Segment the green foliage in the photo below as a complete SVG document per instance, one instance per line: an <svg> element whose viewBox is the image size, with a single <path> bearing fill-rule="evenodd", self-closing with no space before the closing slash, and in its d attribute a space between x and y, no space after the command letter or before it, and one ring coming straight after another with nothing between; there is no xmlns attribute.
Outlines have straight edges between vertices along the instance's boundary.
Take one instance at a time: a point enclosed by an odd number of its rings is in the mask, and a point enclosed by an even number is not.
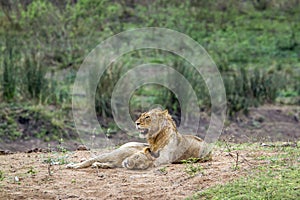
<svg viewBox="0 0 300 200"><path fill-rule="evenodd" d="M4 174L4 173L1 169L0 172L0 181L3 181L5 177Z"/></svg>
<svg viewBox="0 0 300 200"><path fill-rule="evenodd" d="M43 162L51 165L64 165L69 163L68 158L68 156L60 156L56 157L53 157L55 158L49 157L43 160Z"/></svg>
<svg viewBox="0 0 300 200"><path fill-rule="evenodd" d="M263 70L256 69L247 71L242 67L239 72L230 74L230 73L226 74L223 78L226 90L228 104L229 116L234 116L235 113L239 111L243 111L246 115L249 107L253 106L257 106L264 103L273 103L275 100L280 90L285 87L286 83L284 77L280 72L272 73L267 72Z"/></svg>
<svg viewBox="0 0 300 200"><path fill-rule="evenodd" d="M39 61L35 56L35 54L33 54L25 58L26 59L24 65L24 74L26 74L26 79L25 77L24 83L28 93L29 94L31 99L36 99L42 101L42 92L46 90L47 82L48 81L45 77L46 72L44 68ZM43 94L46 95L46 93Z"/></svg>
<svg viewBox="0 0 300 200"><path fill-rule="evenodd" d="M276 152L276 154L272 154L268 156L261 156L256 158L259 160L264 160L269 163L259 167L250 174L239 179L226 184L221 184L203 191L198 192L189 199L264 199L298 199L299 195L300 195L298 174L300 173L299 162L300 151L298 146L288 146L280 144L274 144L273 147L258 147L252 144L248 145L243 143L244 146L237 146L242 149L249 148L261 148L262 151L267 151Z"/></svg>
<svg viewBox="0 0 300 200"><path fill-rule="evenodd" d="M158 169L159 172L163 174L166 174L167 172L167 167L165 166L166 167L162 167Z"/></svg>
<svg viewBox="0 0 300 200"><path fill-rule="evenodd" d="M55 165L61 165L68 164L69 162L68 157L69 157L65 148L61 146L58 146L57 149L58 151L48 153L48 156L42 160L42 161L50 166ZM50 149L50 144L49 146L49 151Z"/></svg>
<svg viewBox="0 0 300 200"><path fill-rule="evenodd" d="M259 174L254 177L248 177L223 186L218 186L208 190L201 192L197 193L193 198L194 199L250 199L279 199L277 200L286 199L296 199L300 196L299 188L298 173L300 172L299 168L292 168L294 167L282 170L272 170Z"/></svg>
<svg viewBox="0 0 300 200"><path fill-rule="evenodd" d="M57 145L55 151L52 151L51 146L52 145L48 144L48 148L49 152L46 158L43 158L43 162L49 165L47 166L49 167L53 165L61 165L68 164L69 162L68 158L69 158L68 152L65 148L64 145L64 141L62 137L59 141L60 143L61 144ZM48 168L49 172L49 174L51 174L51 170L52 169Z"/></svg>
<svg viewBox="0 0 300 200"><path fill-rule="evenodd" d="M201 165L197 164L188 164L185 169L185 171L190 177L194 177L196 175L201 172L202 174L203 168Z"/></svg>
<svg viewBox="0 0 300 200"><path fill-rule="evenodd" d="M296 98L292 102L299 105L297 99L300 95L299 68L300 34L299 16L300 8L299 1L276 0L272 1L240 1L236 0L222 1L171 1L163 0L131 3L131 1L86 0L70 1L48 1L38 0L26 2L18 0L1 4L0 15L0 73L1 77L0 82L1 99L7 102L29 102L60 107L71 107L71 88L74 81L76 72L86 55L100 42L112 35L128 29L143 27L164 27L176 30L188 35L201 44L208 52L220 70L225 84L228 101L228 116L234 116L241 111L247 113L249 107L267 103L273 103L278 98ZM100 118L111 117L110 98L115 85L122 75L137 65L145 63L162 63L172 67L185 76L194 89L199 101L199 106L203 109L210 110L210 96L204 81L200 78L194 78L196 73L189 63L175 55L158 50L152 51L139 50L122 56L117 62L110 65L99 82L95 98L96 111ZM146 98L148 104L159 104L170 110L177 115L181 114L177 96L166 88L156 85L147 86L137 89L130 102L132 110L140 109L141 99Z"/></svg>
<svg viewBox="0 0 300 200"><path fill-rule="evenodd" d="M180 161L184 164L189 164L196 163L201 159L197 158L190 158L186 160L184 160Z"/></svg>
<svg viewBox="0 0 300 200"><path fill-rule="evenodd" d="M37 172L32 166L27 172L27 174L33 175L37 173Z"/></svg>
<svg viewBox="0 0 300 200"><path fill-rule="evenodd" d="M70 138L74 137L73 133L74 131L71 125L72 123L67 116L66 110L60 110L50 111L45 109L41 106L31 106L24 104L19 104L17 105L12 103L10 104L0 104L0 136L1 140L6 141L13 141L17 139L22 139L26 140L32 137L41 139L45 141L55 140L59 141L60 138Z"/></svg>
<svg viewBox="0 0 300 200"><path fill-rule="evenodd" d="M196 175L201 172L203 175L203 167L198 163L197 163L199 160L199 158L190 158L188 160L184 160L180 161L184 164L185 164L185 170L184 170L190 177L194 177Z"/></svg>
<svg viewBox="0 0 300 200"><path fill-rule="evenodd" d="M17 64L18 62L19 52L12 46L14 42L14 40L13 39L9 39L7 35L7 38L5 38L5 47L6 48L2 49L1 55L2 53L2 59L1 67L3 70L2 79L1 83L2 83L3 92L3 96L6 101L12 101L14 98L16 94L17 86L17 78L18 68Z"/></svg>

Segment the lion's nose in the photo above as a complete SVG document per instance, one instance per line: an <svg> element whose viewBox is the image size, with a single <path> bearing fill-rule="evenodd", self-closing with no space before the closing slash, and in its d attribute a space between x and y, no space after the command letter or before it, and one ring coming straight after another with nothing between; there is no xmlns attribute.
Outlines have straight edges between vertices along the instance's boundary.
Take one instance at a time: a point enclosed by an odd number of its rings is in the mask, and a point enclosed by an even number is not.
<svg viewBox="0 0 300 200"><path fill-rule="evenodd" d="M138 122L136 122L137 127L139 125L141 124Z"/></svg>

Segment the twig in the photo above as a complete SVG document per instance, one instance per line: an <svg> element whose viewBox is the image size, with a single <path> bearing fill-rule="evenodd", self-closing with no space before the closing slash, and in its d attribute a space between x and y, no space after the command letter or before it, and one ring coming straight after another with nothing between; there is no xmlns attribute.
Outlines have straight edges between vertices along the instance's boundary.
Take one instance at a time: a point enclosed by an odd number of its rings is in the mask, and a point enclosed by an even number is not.
<svg viewBox="0 0 300 200"><path fill-rule="evenodd" d="M239 154L240 153L236 152L236 161L235 170L239 169L238 168Z"/></svg>
<svg viewBox="0 0 300 200"><path fill-rule="evenodd" d="M52 164L50 163L48 163L48 172L49 176L52 176L51 169Z"/></svg>

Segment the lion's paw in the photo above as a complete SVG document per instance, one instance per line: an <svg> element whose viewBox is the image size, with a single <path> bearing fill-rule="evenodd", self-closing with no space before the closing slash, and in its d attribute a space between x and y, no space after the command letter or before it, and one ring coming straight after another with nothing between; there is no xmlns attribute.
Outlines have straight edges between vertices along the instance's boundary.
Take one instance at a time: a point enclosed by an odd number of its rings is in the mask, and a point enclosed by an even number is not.
<svg viewBox="0 0 300 200"><path fill-rule="evenodd" d="M95 162L92 164L92 168L99 168L106 169L113 168L113 166L109 163L105 163Z"/></svg>
<svg viewBox="0 0 300 200"><path fill-rule="evenodd" d="M128 169L132 169L132 167L128 161L128 159L127 157L124 161L123 159L122 165L123 167Z"/></svg>
<svg viewBox="0 0 300 200"><path fill-rule="evenodd" d="M79 168L79 164L74 163L70 163L66 165L66 168L69 169L75 169Z"/></svg>
<svg viewBox="0 0 300 200"><path fill-rule="evenodd" d="M74 165L74 163L70 163L66 165L66 168L70 169L74 168L75 163Z"/></svg>

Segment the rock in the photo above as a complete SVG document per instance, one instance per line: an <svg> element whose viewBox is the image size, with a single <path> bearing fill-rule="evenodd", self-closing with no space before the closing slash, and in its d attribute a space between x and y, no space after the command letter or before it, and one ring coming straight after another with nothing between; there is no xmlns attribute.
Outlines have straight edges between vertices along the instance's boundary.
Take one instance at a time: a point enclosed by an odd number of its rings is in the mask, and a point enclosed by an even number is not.
<svg viewBox="0 0 300 200"><path fill-rule="evenodd" d="M31 153L36 152L34 153L38 152L42 152L42 149L40 148L33 148L25 152L27 153Z"/></svg>
<svg viewBox="0 0 300 200"><path fill-rule="evenodd" d="M84 145L79 145L77 148L78 151L85 151L90 150Z"/></svg>
<svg viewBox="0 0 300 200"><path fill-rule="evenodd" d="M12 154L12 152L8 150L0 150L0 155L3 155Z"/></svg>
<svg viewBox="0 0 300 200"><path fill-rule="evenodd" d="M19 182L19 180L18 176L15 176L14 179L15 182Z"/></svg>

